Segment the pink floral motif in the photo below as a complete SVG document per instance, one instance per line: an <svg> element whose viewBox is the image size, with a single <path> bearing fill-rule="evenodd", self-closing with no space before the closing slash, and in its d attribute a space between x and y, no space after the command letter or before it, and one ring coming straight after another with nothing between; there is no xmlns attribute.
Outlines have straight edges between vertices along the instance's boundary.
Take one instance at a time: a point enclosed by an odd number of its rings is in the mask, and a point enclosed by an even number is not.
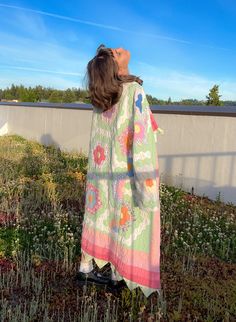
<svg viewBox="0 0 236 322"><path fill-rule="evenodd" d="M142 141L144 138L145 132L145 128L142 122L138 121L134 123L134 141L139 140L137 141Z"/></svg>
<svg viewBox="0 0 236 322"><path fill-rule="evenodd" d="M122 152L124 155L128 155L130 152L132 146L133 140L133 130L129 127L127 127L118 138L118 140L119 140Z"/></svg>
<svg viewBox="0 0 236 322"><path fill-rule="evenodd" d="M95 163L99 165L102 163L103 163L103 162L106 158L105 154L104 149L101 145L97 145L93 152L94 160Z"/></svg>
<svg viewBox="0 0 236 322"><path fill-rule="evenodd" d="M103 117L108 118L106 119L111 119L115 111L115 109L117 105L116 103L115 105L114 105L108 110L104 112L103 111L103 115L102 113Z"/></svg>
<svg viewBox="0 0 236 322"><path fill-rule="evenodd" d="M125 180L119 180L117 183L117 198L120 200L122 200L123 192L124 190Z"/></svg>
<svg viewBox="0 0 236 322"><path fill-rule="evenodd" d="M86 192L86 208L91 214L95 214L98 209L99 209L101 205L101 201L99 195L99 191L94 185L89 182L87 183Z"/></svg>

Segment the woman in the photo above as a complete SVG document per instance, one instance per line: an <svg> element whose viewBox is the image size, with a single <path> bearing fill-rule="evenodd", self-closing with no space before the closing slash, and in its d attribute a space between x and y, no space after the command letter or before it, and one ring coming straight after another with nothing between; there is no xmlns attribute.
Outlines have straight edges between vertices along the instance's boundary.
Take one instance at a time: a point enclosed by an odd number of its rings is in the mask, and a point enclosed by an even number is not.
<svg viewBox="0 0 236 322"><path fill-rule="evenodd" d="M140 287L147 298L152 292L161 290L160 275L160 212L158 159L156 142L158 126L150 109L140 78L129 74L128 65L130 58L130 52L122 48L107 48L102 44L97 50L97 54L87 65L88 88L93 109L90 137L86 191L85 210L81 242L81 259L80 268L76 278L80 280L93 281L97 284L114 286L120 283L126 284L130 290ZM100 269L109 262L112 270L111 279L99 274L93 266L93 259Z"/></svg>

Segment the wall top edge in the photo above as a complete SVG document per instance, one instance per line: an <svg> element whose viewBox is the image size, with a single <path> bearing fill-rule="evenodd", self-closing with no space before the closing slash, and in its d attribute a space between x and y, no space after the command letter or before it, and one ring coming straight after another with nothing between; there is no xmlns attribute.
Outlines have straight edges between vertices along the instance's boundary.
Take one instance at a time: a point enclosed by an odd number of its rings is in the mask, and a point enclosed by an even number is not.
<svg viewBox="0 0 236 322"><path fill-rule="evenodd" d="M188 105L189 106L183 105L151 105L150 107L153 113L162 114L173 114L196 115L202 115L221 116L236 117L236 106L208 106L196 105L192 106ZM90 110L92 111L93 107L91 104L75 103L43 103L21 102L0 102L0 106L20 106L32 108L38 108L36 107L46 108L67 109Z"/></svg>

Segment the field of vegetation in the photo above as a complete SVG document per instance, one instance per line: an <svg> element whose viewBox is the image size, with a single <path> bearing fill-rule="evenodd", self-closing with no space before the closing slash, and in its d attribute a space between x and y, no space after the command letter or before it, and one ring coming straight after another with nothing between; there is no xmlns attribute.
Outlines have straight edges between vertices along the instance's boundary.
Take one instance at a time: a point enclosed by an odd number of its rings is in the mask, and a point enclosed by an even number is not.
<svg viewBox="0 0 236 322"><path fill-rule="evenodd" d="M220 196L214 201L187 193L178 188L160 184L161 218L161 278L162 288L160 296L156 291L146 299L139 287L131 292L127 287L115 292L93 286L78 286L74 280L75 273L79 269L80 257L80 242L84 208L87 161L86 155L75 152L67 153L53 146L45 146L34 141L30 141L16 135L4 135L0 140L0 321L7 321L192 321L236 321L236 205L221 203ZM106 265L101 271L105 273L110 269Z"/></svg>

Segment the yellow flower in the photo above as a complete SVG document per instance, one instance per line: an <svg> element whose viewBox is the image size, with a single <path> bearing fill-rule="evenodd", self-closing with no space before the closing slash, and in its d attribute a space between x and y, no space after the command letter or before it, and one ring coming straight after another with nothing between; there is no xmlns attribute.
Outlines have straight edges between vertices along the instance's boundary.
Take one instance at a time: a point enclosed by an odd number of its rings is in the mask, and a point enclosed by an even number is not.
<svg viewBox="0 0 236 322"><path fill-rule="evenodd" d="M5 254L4 251L0 251L0 258L5 258Z"/></svg>
<svg viewBox="0 0 236 322"><path fill-rule="evenodd" d="M41 263L41 257L37 254L33 254L32 257L32 261L35 266L39 266Z"/></svg>
<svg viewBox="0 0 236 322"><path fill-rule="evenodd" d="M17 251L15 250L12 251L12 256L15 257L16 257L17 253Z"/></svg>

